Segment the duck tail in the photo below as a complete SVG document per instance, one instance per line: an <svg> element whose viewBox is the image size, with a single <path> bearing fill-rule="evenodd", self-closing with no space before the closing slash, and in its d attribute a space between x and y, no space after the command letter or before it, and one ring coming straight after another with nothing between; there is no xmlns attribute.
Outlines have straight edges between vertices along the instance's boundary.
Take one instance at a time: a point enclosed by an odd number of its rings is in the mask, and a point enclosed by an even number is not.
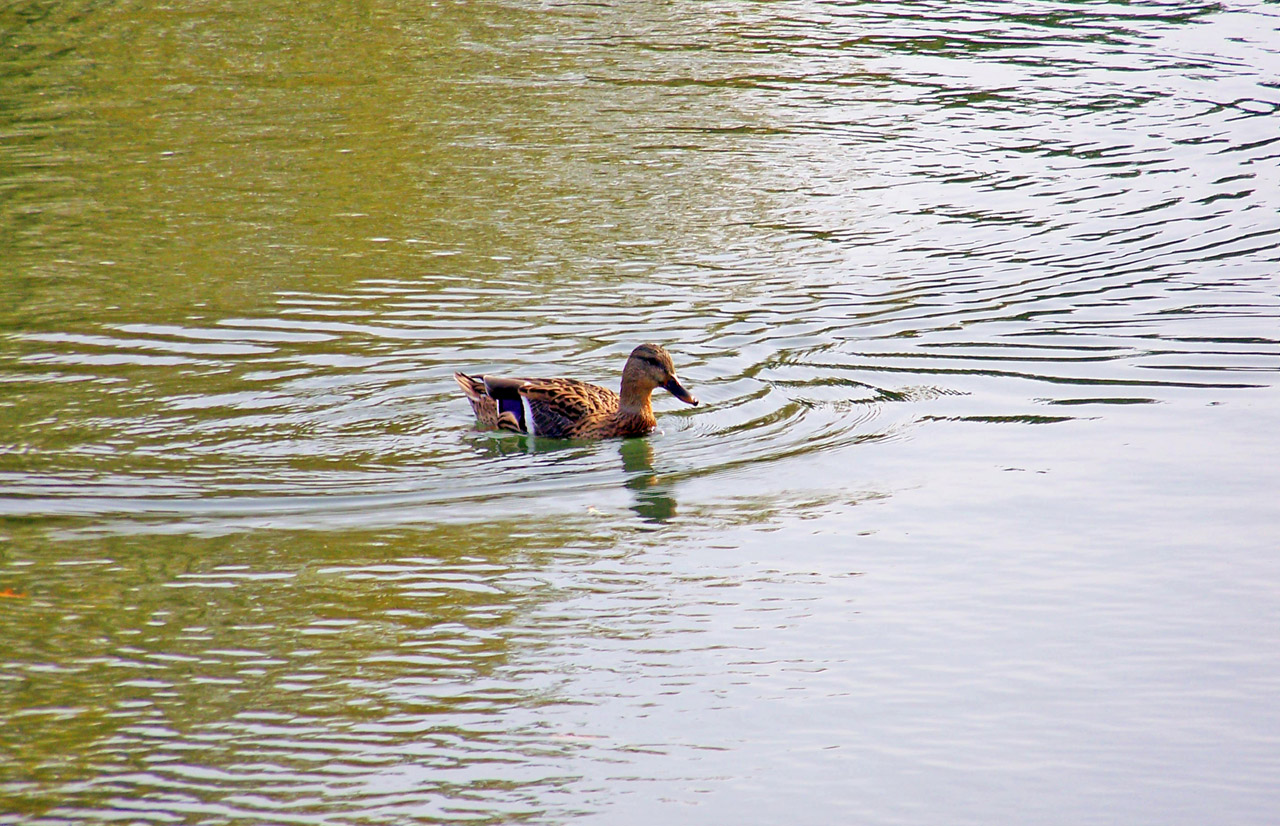
<svg viewBox="0 0 1280 826"><path fill-rule="evenodd" d="M490 393L483 376L472 376L459 372L454 372L453 377L468 399L477 418L481 425L517 433L527 433L525 410L518 394L509 399L505 394L500 398L495 398Z"/></svg>
<svg viewBox="0 0 1280 826"><path fill-rule="evenodd" d="M487 393L482 378L469 376L460 372L454 372L453 377L466 396L472 401L476 401L487 397Z"/></svg>

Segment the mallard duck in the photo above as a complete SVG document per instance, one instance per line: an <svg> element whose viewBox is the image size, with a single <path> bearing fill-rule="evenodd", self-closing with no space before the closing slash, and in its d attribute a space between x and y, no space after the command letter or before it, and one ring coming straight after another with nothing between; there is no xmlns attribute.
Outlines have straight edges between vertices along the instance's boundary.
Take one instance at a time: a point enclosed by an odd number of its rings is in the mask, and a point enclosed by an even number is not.
<svg viewBox="0 0 1280 826"><path fill-rule="evenodd" d="M552 438L580 438L591 439L647 435L657 425L651 406L651 392L661 386L685 404L697 406L700 402L683 387L677 378L671 358L662 346L644 343L632 351L623 369L620 394L606 388L568 378L524 379L455 373L454 378L467 396L480 424L487 427Z"/></svg>

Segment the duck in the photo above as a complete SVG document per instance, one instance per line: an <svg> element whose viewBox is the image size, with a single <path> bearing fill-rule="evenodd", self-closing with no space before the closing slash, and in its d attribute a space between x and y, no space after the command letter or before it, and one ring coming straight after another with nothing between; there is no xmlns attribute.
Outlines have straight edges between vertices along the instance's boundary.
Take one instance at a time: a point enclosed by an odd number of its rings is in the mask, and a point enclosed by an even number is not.
<svg viewBox="0 0 1280 826"><path fill-rule="evenodd" d="M651 393L661 387L683 403L697 407L700 401L679 382L671 357L661 345L641 344L632 351L623 368L619 392L570 378L528 379L454 373L455 380L469 401L481 427L556 439L591 439L626 438L648 435L657 425L651 405Z"/></svg>

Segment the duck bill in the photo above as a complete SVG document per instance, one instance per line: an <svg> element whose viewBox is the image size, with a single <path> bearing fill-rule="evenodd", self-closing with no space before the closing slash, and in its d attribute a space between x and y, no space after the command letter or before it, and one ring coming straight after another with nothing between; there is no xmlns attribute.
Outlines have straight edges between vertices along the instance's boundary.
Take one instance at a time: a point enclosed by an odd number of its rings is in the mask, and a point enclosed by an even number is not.
<svg viewBox="0 0 1280 826"><path fill-rule="evenodd" d="M699 400L695 397L685 388L680 383L676 377L673 376L662 386L669 392L679 400L684 403L694 406L699 405Z"/></svg>

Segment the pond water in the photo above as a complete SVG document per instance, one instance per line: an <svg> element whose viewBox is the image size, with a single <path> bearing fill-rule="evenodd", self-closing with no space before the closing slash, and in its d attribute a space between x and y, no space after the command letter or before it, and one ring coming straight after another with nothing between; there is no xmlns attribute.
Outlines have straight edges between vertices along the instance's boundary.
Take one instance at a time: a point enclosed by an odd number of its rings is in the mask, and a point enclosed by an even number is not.
<svg viewBox="0 0 1280 826"><path fill-rule="evenodd" d="M1273 824L1280 804L1280 5L1264 2L560 2L58 3L34 1L0 11L0 824L810 823ZM645 340L666 344L700 408L655 395L661 431L644 440L568 443L478 432L452 371L570 376L613 386L629 349Z"/></svg>

